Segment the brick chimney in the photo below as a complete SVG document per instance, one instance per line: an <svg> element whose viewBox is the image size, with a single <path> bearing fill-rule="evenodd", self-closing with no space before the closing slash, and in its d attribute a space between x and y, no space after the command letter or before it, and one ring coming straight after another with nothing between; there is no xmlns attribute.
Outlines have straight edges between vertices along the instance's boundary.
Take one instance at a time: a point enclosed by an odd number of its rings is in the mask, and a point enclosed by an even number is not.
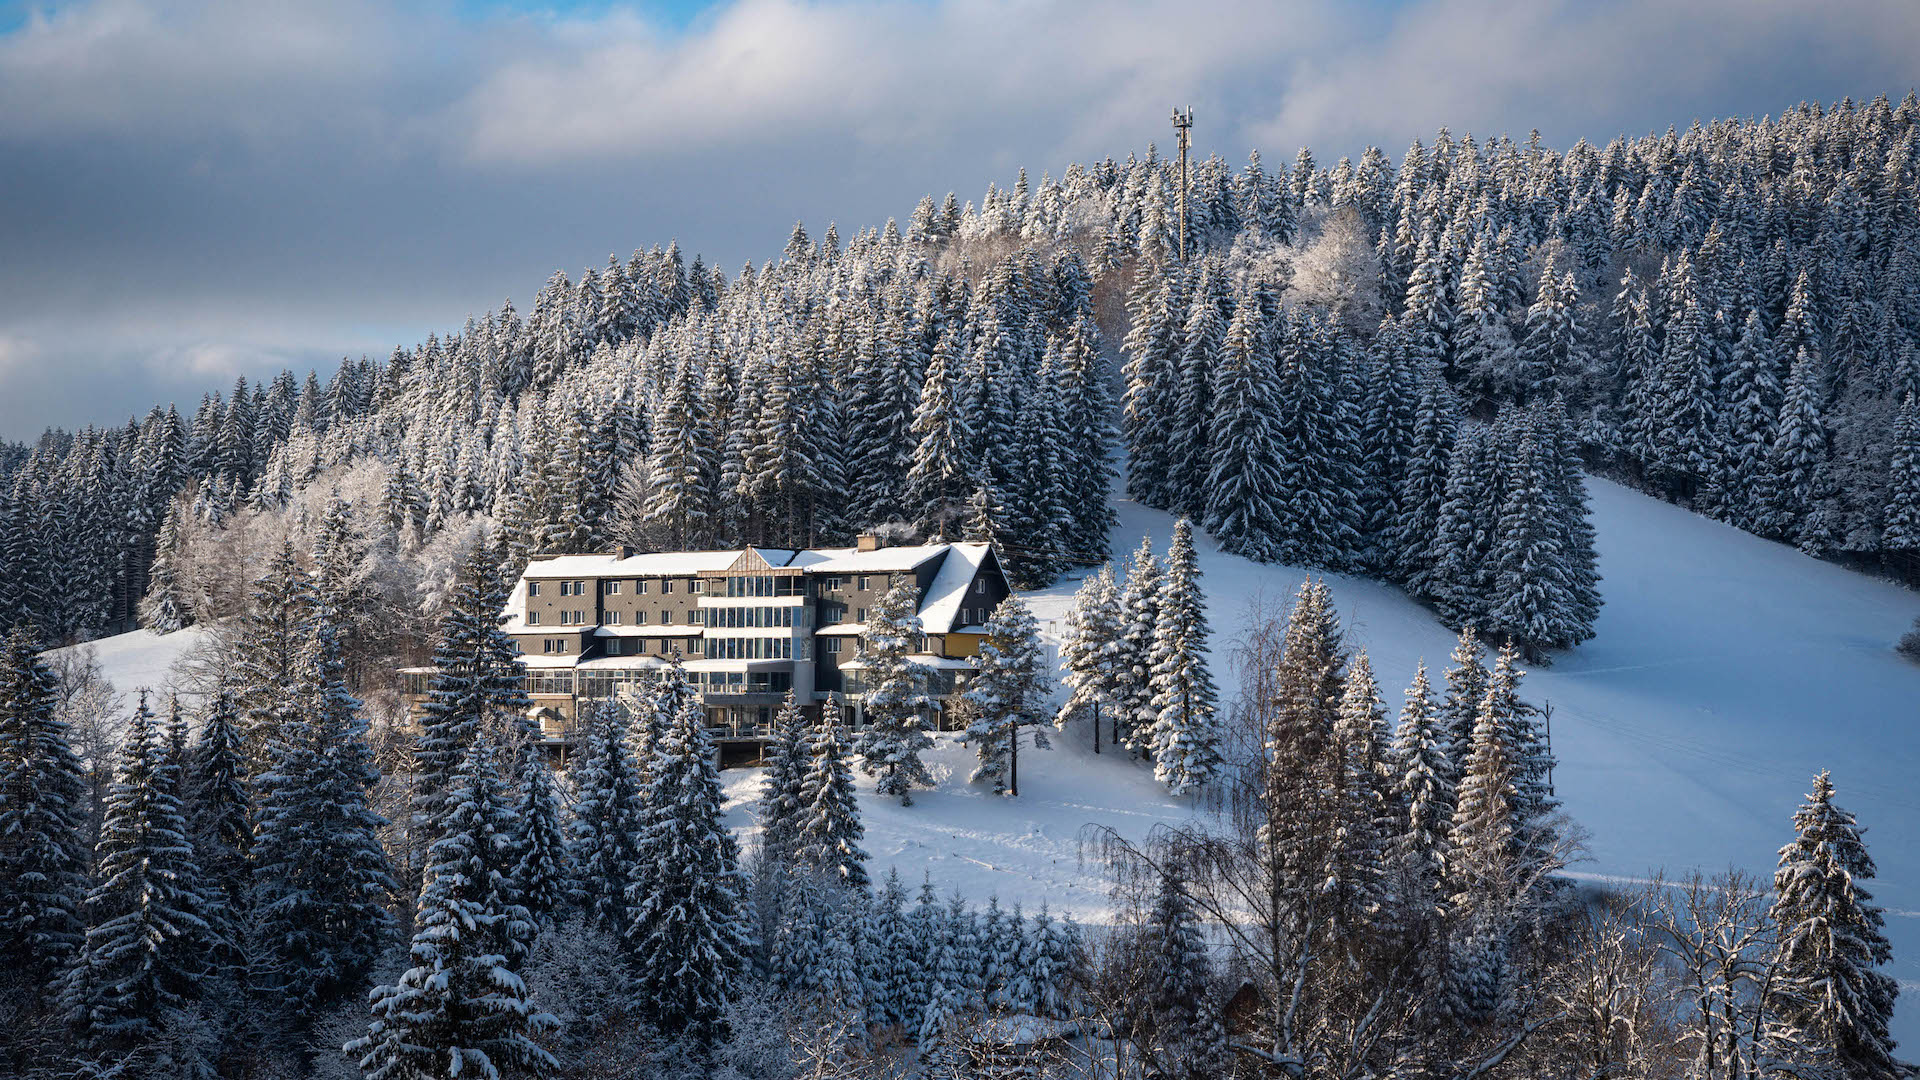
<svg viewBox="0 0 1920 1080"><path fill-rule="evenodd" d="M873 533L863 533L858 535L855 548L860 552L870 552L878 550L884 546L883 538Z"/></svg>

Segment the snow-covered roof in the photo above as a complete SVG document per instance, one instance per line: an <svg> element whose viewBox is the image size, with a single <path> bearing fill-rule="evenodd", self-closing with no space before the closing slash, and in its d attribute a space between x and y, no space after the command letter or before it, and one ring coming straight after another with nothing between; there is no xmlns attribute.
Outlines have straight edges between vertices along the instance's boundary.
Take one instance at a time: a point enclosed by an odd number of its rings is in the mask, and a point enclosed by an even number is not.
<svg viewBox="0 0 1920 1080"><path fill-rule="evenodd" d="M577 668L583 670L658 669L670 666L670 662L666 658L647 656L623 656L613 657L601 657L579 662Z"/></svg>
<svg viewBox="0 0 1920 1080"><path fill-rule="evenodd" d="M940 555L950 545L937 543L915 546L885 547L863 552L855 548L834 548L813 550L801 554L816 558L803 562L796 559L795 565L803 565L809 573L863 573L894 572L911 570Z"/></svg>
<svg viewBox="0 0 1920 1080"><path fill-rule="evenodd" d="M624 558L612 553L537 557L530 561L523 576L533 578L673 576L725 571L741 556L743 548L723 551L659 552L637 554ZM773 549L758 549L774 566L791 553Z"/></svg>
<svg viewBox="0 0 1920 1080"><path fill-rule="evenodd" d="M759 670L770 670L791 666L794 661L787 659L718 659L699 658L686 660L684 665L687 671L724 672Z"/></svg>
<svg viewBox="0 0 1920 1080"><path fill-rule="evenodd" d="M840 636L855 637L863 635L867 628L865 623L838 623L821 627L815 631L818 636Z"/></svg>
<svg viewBox="0 0 1920 1080"><path fill-rule="evenodd" d="M919 612L924 633L953 633L953 624L959 616L969 585L986 559L990 546L983 543L955 543L927 591L926 598Z"/></svg>
<svg viewBox="0 0 1920 1080"><path fill-rule="evenodd" d="M557 655L534 654L523 655L519 658L522 664L529 669L546 670L551 669L570 668L576 666L579 658L574 655Z"/></svg>
<svg viewBox="0 0 1920 1080"><path fill-rule="evenodd" d="M904 658L910 663L922 667L940 670L972 671L978 667L974 658L960 658L940 656L931 654L910 654ZM838 665L839 670L863 670L868 666L866 660L856 659Z"/></svg>

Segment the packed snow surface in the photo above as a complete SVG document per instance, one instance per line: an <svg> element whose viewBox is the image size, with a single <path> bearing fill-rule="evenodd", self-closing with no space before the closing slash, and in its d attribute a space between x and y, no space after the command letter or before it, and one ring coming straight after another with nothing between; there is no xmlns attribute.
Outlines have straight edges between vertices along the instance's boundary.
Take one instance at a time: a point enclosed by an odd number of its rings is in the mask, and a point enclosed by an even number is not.
<svg viewBox="0 0 1920 1080"><path fill-rule="evenodd" d="M1770 877L1777 851L1791 837L1791 816L1817 769L1831 769L1840 802L1863 822L1879 876L1869 887L1886 911L1904 998L1894 1031L1909 1052L1920 1041L1920 669L1890 647L1920 612L1920 594L1816 560L1602 480L1591 483L1605 602L1595 639L1527 675L1526 696L1551 708L1556 788L1569 813L1591 832L1591 858L1572 872L1615 881L1736 866ZM945 735L929 758L939 783L908 806L872 797L871 780L860 778L868 849L878 875L895 866L912 885L929 873L942 890L1100 919L1110 904L1100 867L1082 855L1085 826L1108 825L1137 842L1155 826L1205 815L1190 800L1170 798L1146 767L1110 752L1094 757L1082 728L1054 734L1052 751L1021 751L1021 796L1012 800L966 784L974 754ZM1328 575L1351 643L1366 648L1393 706L1423 657L1439 685L1454 635L1396 589L1363 579ZM1214 637L1215 673L1229 693L1234 679L1225 662L1257 606L1281 612L1307 572L1224 554L1197 536ZM107 674L121 692L167 684L167 668L198 639L189 631L163 637L142 631L94 643ZM1163 555L1174 524L1169 516L1123 500L1112 548L1120 558L1148 534ZM731 822L749 830L760 770L724 773ZM1045 633L1057 633L1079 582L1069 579L1030 597Z"/></svg>

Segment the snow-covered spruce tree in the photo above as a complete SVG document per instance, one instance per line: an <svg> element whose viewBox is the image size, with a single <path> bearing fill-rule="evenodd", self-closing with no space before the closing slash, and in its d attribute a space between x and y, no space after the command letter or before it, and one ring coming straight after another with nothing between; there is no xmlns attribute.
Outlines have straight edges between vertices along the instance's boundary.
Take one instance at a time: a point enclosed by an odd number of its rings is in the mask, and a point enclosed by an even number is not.
<svg viewBox="0 0 1920 1080"><path fill-rule="evenodd" d="M518 799L512 818L513 865L510 879L512 900L526 909L538 927L551 927L563 919L576 888L560 813L559 801L549 765L535 752L521 755Z"/></svg>
<svg viewBox="0 0 1920 1080"><path fill-rule="evenodd" d="M1257 838L1262 860L1272 866L1277 924L1297 938L1305 937L1320 917L1324 905L1319 887L1328 879L1334 837L1328 823L1338 820L1337 781L1333 734L1344 692L1345 654L1331 593L1323 580L1303 581L1287 620L1280 661L1273 674L1271 703L1266 711Z"/></svg>
<svg viewBox="0 0 1920 1080"><path fill-rule="evenodd" d="M1121 590L1118 682L1121 689L1113 720L1114 742L1136 753L1146 753L1155 714L1152 704L1152 682L1153 641L1158 619L1164 570L1153 549L1151 536L1144 536L1131 561Z"/></svg>
<svg viewBox="0 0 1920 1080"><path fill-rule="evenodd" d="M85 899L86 936L61 994L61 1005L78 1033L79 1045L103 1060L149 1055L198 1003L205 988L211 934L192 844L177 793L179 763L142 695L131 720L107 798L97 851L99 860L96 882ZM177 1062L185 1075L197 1071Z"/></svg>
<svg viewBox="0 0 1920 1080"><path fill-rule="evenodd" d="M1920 559L1920 399L1909 393L1896 414L1892 432L1891 474L1884 529L1884 541L1887 548L1909 559Z"/></svg>
<svg viewBox="0 0 1920 1080"><path fill-rule="evenodd" d="M1770 455L1772 504L1765 522L1764 534L1797 543L1804 539L1805 522L1813 514L1816 490L1827 462L1827 430L1819 412L1821 359L1802 348L1793 363Z"/></svg>
<svg viewBox="0 0 1920 1080"><path fill-rule="evenodd" d="M761 857L783 865L792 859L803 806L801 790L811 764L813 752L813 732L793 694L790 690L774 720L772 736L764 751L766 771L757 808L757 818L761 828L759 846Z"/></svg>
<svg viewBox="0 0 1920 1080"><path fill-rule="evenodd" d="M1408 689L1394 741L1392 763L1395 800L1403 815L1392 849L1408 894L1403 897L1404 909L1419 918L1431 917L1442 897L1459 773L1450 738L1437 713L1424 660Z"/></svg>
<svg viewBox="0 0 1920 1080"><path fill-rule="evenodd" d="M1484 662L1484 649L1474 628L1468 625L1461 630L1454 649L1449 658L1451 666L1444 673L1447 691L1439 706L1439 717L1443 737L1452 748L1451 755L1458 767L1462 767L1473 738L1473 729L1490 677Z"/></svg>
<svg viewBox="0 0 1920 1080"><path fill-rule="evenodd" d="M1124 691L1122 676L1124 653L1121 639L1123 615L1119 591L1111 563L1104 564L1097 573L1086 576L1076 594L1075 604L1066 616L1067 632L1060 646L1062 678L1070 694L1055 716L1055 725L1061 729L1077 719L1086 718L1095 754L1100 752L1102 718L1112 718L1120 707Z"/></svg>
<svg viewBox="0 0 1920 1080"><path fill-rule="evenodd" d="M524 692L523 668L513 639L502 631L502 598L495 582L494 560L482 544L466 558L455 582L434 652L434 670L420 716L421 733L414 749L415 775L414 811L417 823L431 842L431 823L446 818L438 803L467 748L483 730L495 741L512 740L508 752L518 752L518 741L531 735L525 717L530 704Z"/></svg>
<svg viewBox="0 0 1920 1080"><path fill-rule="evenodd" d="M1823 770L1794 818L1796 840L1781 849L1770 916L1779 936L1778 952L1766 1002L1770 1021L1769 1041L1788 1064L1826 1065L1851 1078L1889 1080L1902 1074L1888 1030L1899 985L1880 968L1892 959L1881 910L1861 883L1874 877L1875 868L1854 815L1836 806L1830 775Z"/></svg>
<svg viewBox="0 0 1920 1080"><path fill-rule="evenodd" d="M302 665L309 649L313 602L310 579L298 566L290 543L283 545L270 561L267 571L254 582L248 609L231 638L235 646L233 665L227 679L238 712L250 779L272 766L269 747L281 727L295 721L295 698L287 691L299 683Z"/></svg>
<svg viewBox="0 0 1920 1080"><path fill-rule="evenodd" d="M295 1027L305 1027L321 1006L363 979L391 932L392 919L382 900L396 889L379 837L386 822L369 806L368 791L377 779L358 702L343 687L338 643L329 624L317 620L308 628L294 684L282 690L290 705L267 743L268 768L253 779L256 802L250 904L260 951L250 973L251 982Z"/></svg>
<svg viewBox="0 0 1920 1080"><path fill-rule="evenodd" d="M1156 776L1178 796L1214 782L1222 765L1217 710L1218 695L1206 661L1208 630L1197 555L1193 545L1191 522L1183 518L1176 524L1167 559L1167 569L1157 606L1150 679L1154 717L1149 738Z"/></svg>
<svg viewBox="0 0 1920 1080"><path fill-rule="evenodd" d="M216 962L233 969L242 965L241 932L248 898L248 857L252 842L252 804L237 723L230 698L224 692L216 694L206 711L198 737L188 755L182 786L183 802L195 852L203 877L199 884L211 900L208 915L217 940Z"/></svg>
<svg viewBox="0 0 1920 1080"><path fill-rule="evenodd" d="M1222 354L1216 372L1215 417L1211 427L1211 462L1203 487L1206 526L1224 550L1256 559L1271 557L1273 538L1281 532L1281 489L1278 471L1274 392L1275 371L1270 324L1274 298L1263 283L1250 295L1242 297L1225 332Z"/></svg>
<svg viewBox="0 0 1920 1080"><path fill-rule="evenodd" d="M974 746L979 762L968 782L991 781L996 793L1018 794L1018 745L1023 727L1034 727L1036 748L1047 748L1043 724L1052 689L1047 660L1032 613L1017 595L1010 595L994 608L985 626L978 657L978 670L963 695L971 721L963 739Z"/></svg>
<svg viewBox="0 0 1920 1080"><path fill-rule="evenodd" d="M1502 915L1513 909L1525 877L1519 825L1523 818L1519 788L1520 764L1509 738L1510 732L1490 690L1476 719L1457 792L1452 828L1452 854L1448 864L1453 906L1456 911Z"/></svg>
<svg viewBox="0 0 1920 1080"><path fill-rule="evenodd" d="M1361 956L1367 940L1392 932L1398 911L1394 883L1387 872L1400 814L1386 772L1388 753L1385 708L1365 650L1361 650L1350 661L1342 697L1332 733L1337 770L1336 779L1339 808L1330 873L1322 888L1329 901L1333 937Z"/></svg>
<svg viewBox="0 0 1920 1080"><path fill-rule="evenodd" d="M1505 484L1506 495L1499 509L1497 538L1490 554L1493 588L1485 625L1494 635L1521 644L1530 660L1540 661L1543 649L1572 639L1571 629L1563 627L1561 615L1569 610L1571 587L1563 560L1541 442L1529 431L1523 434Z"/></svg>
<svg viewBox="0 0 1920 1080"><path fill-rule="evenodd" d="M869 977L868 1015L870 1022L885 1027L905 1023L910 1009L921 956L914 948L904 910L907 893L896 867L890 869L869 910L865 935L873 954Z"/></svg>
<svg viewBox="0 0 1920 1080"><path fill-rule="evenodd" d="M823 705L821 723L799 791L799 809L793 832L795 869L863 891L871 884L865 866L868 855L858 846L864 832L847 755L846 734L839 703L831 699Z"/></svg>
<svg viewBox="0 0 1920 1080"><path fill-rule="evenodd" d="M1150 1056L1152 1074L1176 1080L1196 1080L1220 1075L1228 1058L1226 1031L1210 985L1212 966L1198 914L1182 880L1171 874L1164 874L1145 931L1150 952L1147 990L1144 1003L1149 1032L1135 1034L1135 1042Z"/></svg>
<svg viewBox="0 0 1920 1080"><path fill-rule="evenodd" d="M0 639L0 834L8 838L0 847L0 960L34 986L46 987L65 970L84 940L79 908L86 893L90 861L86 845L87 784L82 765L69 744L65 723L56 714L56 678L38 655L39 644L29 630L21 626Z"/></svg>
<svg viewBox="0 0 1920 1080"><path fill-rule="evenodd" d="M1519 685L1524 676L1517 648L1511 642L1503 646L1490 677L1480 713L1493 716L1503 729L1505 746L1514 766L1513 828L1520 869L1526 881L1533 881L1560 868L1559 839L1553 819L1560 805L1551 792L1550 778L1554 762L1538 723L1541 710L1519 698Z"/></svg>
<svg viewBox="0 0 1920 1080"><path fill-rule="evenodd" d="M963 377L964 348L957 328L947 327L934 344L911 427L916 444L907 478L907 504L917 510L916 519L922 528L937 531L961 517L967 497L973 490L971 447L974 436L957 395L957 385Z"/></svg>
<svg viewBox="0 0 1920 1080"><path fill-rule="evenodd" d="M410 1080L471 1075L492 1077L519 1072L537 1074L559 1063L534 1039L556 1021L538 1010L515 968L532 948L537 932L533 917L515 899L512 807L497 770L491 741L479 732L463 754L439 805L442 811L417 907L410 955L413 963L394 984L378 987L371 995L373 1017L367 1035L343 1046L371 1080Z"/></svg>
<svg viewBox="0 0 1920 1080"><path fill-rule="evenodd" d="M142 607L142 624L148 628L163 634L175 632L192 624L194 620L185 582L181 581L176 556L179 545L179 529L174 506L169 504L154 542L155 553L148 575L148 590Z"/></svg>
<svg viewBox="0 0 1920 1080"><path fill-rule="evenodd" d="M709 1048L727 1033L725 1010L735 991L748 945L748 923L741 904L737 844L723 820L716 751L706 732L704 709L697 694L675 694L682 700L652 751L631 880L625 893L630 918L624 932L635 971L638 1002L664 1035L688 1037L696 1047ZM667 678L684 684L685 675L677 667Z"/></svg>
<svg viewBox="0 0 1920 1080"><path fill-rule="evenodd" d="M630 922L625 889L634 876L643 800L638 771L628 746L626 718L620 706L610 699L588 704L581 722L582 742L577 760L568 773L572 797L572 812L566 824L567 852L575 874L577 902L589 922L611 933L624 933Z"/></svg>
<svg viewBox="0 0 1920 1080"><path fill-rule="evenodd" d="M862 771L877 778L876 794L900 797L902 805L911 805L911 788L931 784L931 776L920 755L933 744L926 731L925 711L930 701L924 689L924 673L908 658L916 648L921 629L916 592L910 582L890 589L871 612L861 639L863 664L861 705L867 726L856 735L853 750L862 757Z"/></svg>

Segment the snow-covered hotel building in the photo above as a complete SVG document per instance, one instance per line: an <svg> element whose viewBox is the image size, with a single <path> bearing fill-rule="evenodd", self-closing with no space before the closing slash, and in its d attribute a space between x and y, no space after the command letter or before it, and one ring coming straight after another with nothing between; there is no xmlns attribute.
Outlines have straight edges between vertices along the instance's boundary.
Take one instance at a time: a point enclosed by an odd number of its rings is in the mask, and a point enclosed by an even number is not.
<svg viewBox="0 0 1920 1080"><path fill-rule="evenodd" d="M987 614L1009 593L1000 562L989 544L943 542L889 547L874 536L862 536L856 547L798 550L751 547L736 550L638 553L626 548L604 554L535 557L511 593L503 629L519 644L533 706L549 741L565 741L582 701L612 697L666 668L676 653L703 694L711 726L724 744L758 742L788 690L811 707L837 695L858 723L861 692L861 637L868 613L891 587L909 584L916 594L921 641L911 660L924 670L937 724L973 670Z"/></svg>

